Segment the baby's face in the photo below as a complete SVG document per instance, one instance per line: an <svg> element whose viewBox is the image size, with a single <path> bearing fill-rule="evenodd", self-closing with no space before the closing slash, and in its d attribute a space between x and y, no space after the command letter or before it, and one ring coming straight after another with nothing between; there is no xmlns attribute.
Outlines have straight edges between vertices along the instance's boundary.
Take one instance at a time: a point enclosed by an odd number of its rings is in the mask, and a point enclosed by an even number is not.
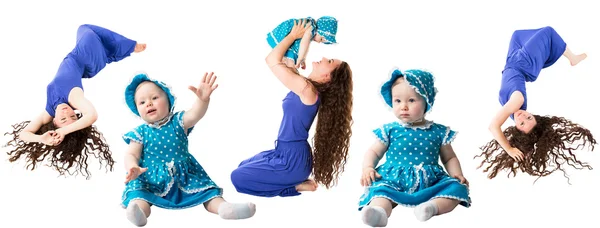
<svg viewBox="0 0 600 228"><path fill-rule="evenodd" d="M393 111L396 117L403 122L408 123L412 123L419 122L423 120L426 104L424 98L416 92L416 90L402 77L398 78L392 87L392 97Z"/></svg>
<svg viewBox="0 0 600 228"><path fill-rule="evenodd" d="M135 100L138 112L143 120L149 123L153 123L162 119L166 117L169 113L169 101L165 92L153 82L145 81L147 82L143 82L137 87L135 95Z"/></svg>
<svg viewBox="0 0 600 228"><path fill-rule="evenodd" d="M325 41L323 36L322 36L318 34L316 34L313 39L313 41L318 42L316 43L321 43Z"/></svg>

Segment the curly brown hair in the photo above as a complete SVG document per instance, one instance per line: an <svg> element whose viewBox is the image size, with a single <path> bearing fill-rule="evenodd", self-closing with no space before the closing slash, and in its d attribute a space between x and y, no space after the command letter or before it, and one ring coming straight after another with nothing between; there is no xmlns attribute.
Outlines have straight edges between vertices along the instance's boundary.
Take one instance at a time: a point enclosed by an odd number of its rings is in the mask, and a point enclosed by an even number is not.
<svg viewBox="0 0 600 228"><path fill-rule="evenodd" d="M347 62L342 62L338 67L331 72L331 81L324 83L319 83L308 79L319 94L321 102L318 110L316 132L313 138L313 173L315 182L323 185L328 188L336 185L339 175L343 173L348 155L349 143L352 132L351 126L353 123L352 113L353 103L353 97L352 93L353 89L352 72Z"/></svg>
<svg viewBox="0 0 600 228"><path fill-rule="evenodd" d="M97 130L94 125L66 135L61 143L56 146L51 146L40 143L29 143L19 139L19 134L31 121L24 121L12 126L14 130L3 135L12 135L12 139L3 147L15 147L12 151L8 152L10 162L15 162L22 156L26 156L26 169L33 170L37 167L37 165L45 160L47 156L50 163L48 166L53 168L59 172L59 176L63 176L76 174L81 174L87 179L91 179L91 174L88 169L88 155L92 154L99 159L100 165L105 161L105 165L106 169L112 171L114 163L109 147L102 134ZM57 129L53 122L42 125L36 134L42 134L48 131ZM74 171L70 171L73 167Z"/></svg>
<svg viewBox="0 0 600 228"><path fill-rule="evenodd" d="M474 157L485 157L478 168L479 169L486 163L490 163L482 172L491 171L488 176L489 179L495 178L499 171L506 169L509 170L508 177L512 173L514 178L518 170L533 176L538 176L537 180L542 177L547 176L557 170L561 170L569 182L569 179L563 167L566 164L580 170L586 168L592 171L592 167L586 163L579 161L573 151L584 148L586 145L593 151L596 141L590 131L582 126L572 122L562 117L533 115L537 123L533 129L528 133L521 132L513 126L506 129L503 133L511 145L524 153L524 159L518 162L508 155L495 139L491 141L481 148L483 153Z"/></svg>

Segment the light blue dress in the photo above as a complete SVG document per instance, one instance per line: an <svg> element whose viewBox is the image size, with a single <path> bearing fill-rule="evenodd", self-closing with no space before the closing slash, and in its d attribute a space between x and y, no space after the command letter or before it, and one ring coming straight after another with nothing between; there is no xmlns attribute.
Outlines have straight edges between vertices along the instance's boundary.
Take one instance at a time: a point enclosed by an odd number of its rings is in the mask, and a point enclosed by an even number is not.
<svg viewBox="0 0 600 228"><path fill-rule="evenodd" d="M123 138L128 144L132 141L144 144L139 166L148 170L136 179L131 181L127 184L122 196L122 205L125 209L131 201L139 199L161 208L174 209L181 209L196 206L217 197L222 196L222 189L214 183L202 167L188 151L188 136L194 127L189 128L188 133L184 132L183 121L184 110L173 114L164 125L158 126L147 124L142 124L124 135Z"/></svg>
<svg viewBox="0 0 600 228"><path fill-rule="evenodd" d="M469 207L471 203L468 187L460 183L458 179L450 177L439 163L440 151L441 147L452 142L457 133L446 126L429 121L425 126L417 127L407 126L399 122L390 122L373 131L377 138L388 148L385 154L386 161L375 169L382 177L365 188L365 192L361 197L359 203L359 210L366 206L375 198L385 198L399 205L413 207L435 198L447 198L459 200L461 205Z"/></svg>
<svg viewBox="0 0 600 228"><path fill-rule="evenodd" d="M311 37L311 42L316 34L317 28L316 20L310 17L305 18L295 19L289 19L285 21L280 24L273 30L267 34L267 41L271 48L275 48L291 31L294 26L294 21L299 21L303 19L307 19L307 24L306 26L310 25L314 28ZM293 60L295 65L297 62L300 47L301 39L296 39L288 49L283 56Z"/></svg>

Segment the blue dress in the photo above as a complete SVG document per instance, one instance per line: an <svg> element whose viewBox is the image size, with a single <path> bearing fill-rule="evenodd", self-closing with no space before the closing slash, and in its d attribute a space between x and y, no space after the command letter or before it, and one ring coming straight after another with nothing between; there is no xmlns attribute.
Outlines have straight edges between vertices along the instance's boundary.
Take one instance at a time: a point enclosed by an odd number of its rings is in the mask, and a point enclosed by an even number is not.
<svg viewBox="0 0 600 228"><path fill-rule="evenodd" d="M294 20L303 20L301 19L290 19L283 22L277 26L274 30L267 34L267 41L271 48L275 48L291 31L294 25ZM284 56L293 60L296 65L299 51L301 39L296 39L293 43L288 49L284 55ZM317 28L316 20L310 17L307 17L307 25L312 25L313 29L313 33L311 37L311 42L316 34Z"/></svg>
<svg viewBox="0 0 600 228"><path fill-rule="evenodd" d="M63 103L68 104L68 97L71 90L76 87L83 89L82 82L82 78L91 78L98 74L108 63L117 62L129 56L134 50L137 42L112 31L95 25L84 24L78 28L76 46L62 61L54 78L47 86L47 95L46 110L50 116L54 117L56 108L59 104Z"/></svg>
<svg viewBox="0 0 600 228"><path fill-rule="evenodd" d="M311 147L307 140L309 136L309 131L316 116L320 103L320 97L314 105L306 105L302 103L298 95L290 91L284 99L282 104L284 113L282 119L276 144L274 149L261 152L254 156L241 162L238 168L231 173L231 179L234 186L238 192L255 196L270 197L279 196L284 197L301 195L295 188L295 186L307 180L312 171L312 158Z"/></svg>
<svg viewBox="0 0 600 228"><path fill-rule="evenodd" d="M447 198L459 200L461 205L470 208L471 201L468 187L455 178L450 177L438 162L441 147L452 142L457 133L444 125L430 122L421 127L409 127L397 122L390 122L373 131L377 138L388 147L385 155L386 161L375 169L382 176L371 185L365 188L365 192L359 200L359 210L366 206L375 198L385 198L399 205L413 207L435 198Z"/></svg>
<svg viewBox="0 0 600 228"><path fill-rule="evenodd" d="M182 209L196 206L217 197L222 196L222 189L215 184L194 157L188 151L188 136L194 128L189 128L188 133L184 132L183 123L184 110L173 114L167 123L161 126L156 126L148 124L144 124L137 127L123 136L124 141L128 144L132 141L143 144L139 166L148 170L127 184L122 196L122 205L125 209L132 200L143 200L158 207L170 209Z"/></svg>
<svg viewBox="0 0 600 228"><path fill-rule="evenodd" d="M523 95L525 99L523 105L519 108L522 110L527 110L527 105L526 82L532 82L536 81L542 69L552 65L562 56L566 49L566 43L552 27L547 26L542 28L525 30L516 30L513 34L510 43L505 67L502 73L501 87L499 93L499 101L501 105L506 104L513 92L520 91ZM510 118L514 119L512 113Z"/></svg>

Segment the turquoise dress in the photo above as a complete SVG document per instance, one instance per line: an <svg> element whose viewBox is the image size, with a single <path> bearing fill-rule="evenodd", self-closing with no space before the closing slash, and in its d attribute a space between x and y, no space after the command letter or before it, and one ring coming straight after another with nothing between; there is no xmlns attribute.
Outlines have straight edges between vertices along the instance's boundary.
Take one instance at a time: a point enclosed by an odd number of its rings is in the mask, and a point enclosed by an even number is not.
<svg viewBox="0 0 600 228"><path fill-rule="evenodd" d="M137 178L127 183L122 196L122 207L126 208L131 200L143 200L158 207L170 209L181 209L196 206L217 197L222 196L222 189L214 183L202 167L188 151L188 136L194 127L189 128L188 133L184 132L183 121L184 110L173 114L165 124L159 126L147 124L140 125L123 136L124 141L128 144L132 141L143 144L143 149L138 166L149 169Z"/></svg>
<svg viewBox="0 0 600 228"><path fill-rule="evenodd" d="M271 48L275 48L291 31L294 25L294 22L304 19L307 19L307 26L310 25L314 28L312 33L310 43L316 34L317 28L316 20L310 17L306 18L294 19L289 19L281 23L277 27L267 34L267 38L266 39L268 43ZM283 56L293 60L295 65L297 64L299 51L300 51L300 47L301 39L296 39L288 49Z"/></svg>
<svg viewBox="0 0 600 228"><path fill-rule="evenodd" d="M398 122L388 123L373 131L377 138L388 147L386 153L386 161L375 169L382 176L371 185L365 188L365 192L361 197L359 203L359 211L366 206L375 198L385 198L399 205L413 207L435 198L447 198L459 200L461 205L470 208L471 201L468 187L460 183L458 179L450 177L438 162L441 147L452 142L457 133L444 125L428 122L425 126L417 127L410 127Z"/></svg>

